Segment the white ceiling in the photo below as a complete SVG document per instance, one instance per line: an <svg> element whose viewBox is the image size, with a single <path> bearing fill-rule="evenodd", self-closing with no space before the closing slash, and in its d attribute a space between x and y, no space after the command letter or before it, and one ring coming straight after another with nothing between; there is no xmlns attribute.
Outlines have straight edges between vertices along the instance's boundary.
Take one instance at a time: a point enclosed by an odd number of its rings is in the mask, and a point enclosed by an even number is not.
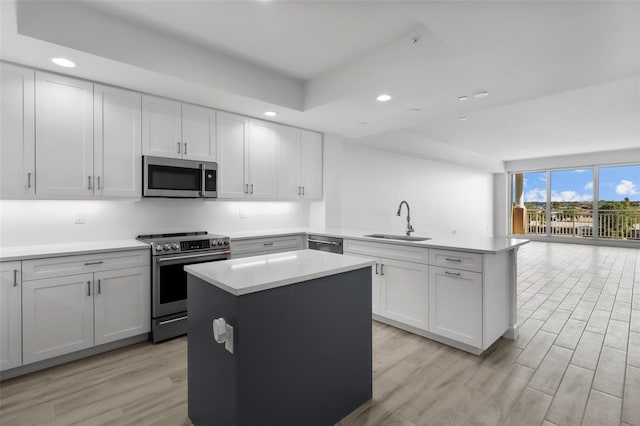
<svg viewBox="0 0 640 426"><path fill-rule="evenodd" d="M267 110L278 111L278 121L342 135L356 143L417 156L442 159L450 151L450 161L474 165L494 171L501 169L500 161L640 147L640 2L538 1L487 2L319 1L174 1L170 0L106 1L85 0L71 1L3 1L0 58L52 70L48 56L65 54L79 63L75 75L255 116ZM489 97L459 102L458 96L471 94L488 89ZM394 98L383 105L374 99L381 92L389 92Z"/></svg>

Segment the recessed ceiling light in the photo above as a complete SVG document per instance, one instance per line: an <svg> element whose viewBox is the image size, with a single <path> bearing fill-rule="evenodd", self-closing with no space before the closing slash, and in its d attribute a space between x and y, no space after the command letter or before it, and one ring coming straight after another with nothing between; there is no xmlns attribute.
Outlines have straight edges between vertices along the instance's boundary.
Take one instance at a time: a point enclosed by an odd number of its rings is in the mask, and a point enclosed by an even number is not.
<svg viewBox="0 0 640 426"><path fill-rule="evenodd" d="M476 93L475 92L473 96L476 98L483 98L489 95L489 92L487 91L480 91Z"/></svg>
<svg viewBox="0 0 640 426"><path fill-rule="evenodd" d="M264 113L264 115L269 117L273 117L277 116L277 113L272 111L268 111Z"/></svg>
<svg viewBox="0 0 640 426"><path fill-rule="evenodd" d="M525 150L531 150L534 148L530 146L525 146Z"/></svg>
<svg viewBox="0 0 640 426"><path fill-rule="evenodd" d="M386 94L380 94L376 99L381 102L385 102L391 100L392 97L390 95Z"/></svg>
<svg viewBox="0 0 640 426"><path fill-rule="evenodd" d="M59 66L67 68L72 68L76 66L76 64L70 60L65 58L59 57L53 57L49 60L53 63Z"/></svg>
<svg viewBox="0 0 640 426"><path fill-rule="evenodd" d="M368 124L368 122L364 121L360 122L359 121L359 125L362 125L363 126Z"/></svg>
<svg viewBox="0 0 640 426"><path fill-rule="evenodd" d="M468 120L468 117L466 116L461 116L457 118L459 119L457 120L463 121Z"/></svg>
<svg viewBox="0 0 640 426"><path fill-rule="evenodd" d="M414 108L407 111L410 113L420 113L421 111L422 110L418 108Z"/></svg>
<svg viewBox="0 0 640 426"><path fill-rule="evenodd" d="M468 100L468 96L461 96L459 97L458 98L459 101L464 101Z"/></svg>

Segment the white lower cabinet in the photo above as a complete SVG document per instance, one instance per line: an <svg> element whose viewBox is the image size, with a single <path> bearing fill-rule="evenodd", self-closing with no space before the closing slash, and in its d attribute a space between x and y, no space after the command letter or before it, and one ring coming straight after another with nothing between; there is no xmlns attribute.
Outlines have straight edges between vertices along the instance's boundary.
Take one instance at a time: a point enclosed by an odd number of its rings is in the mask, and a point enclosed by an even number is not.
<svg viewBox="0 0 640 426"><path fill-rule="evenodd" d="M111 342L150 332L150 280L149 255L147 250L131 250L119 252L26 260L22 262L25 271L22 286L22 309L23 365L70 353ZM74 271L71 275L64 271Z"/></svg>
<svg viewBox="0 0 640 426"><path fill-rule="evenodd" d="M482 347L482 273L431 266L429 277L429 331L436 334L476 347Z"/></svg>
<svg viewBox="0 0 640 426"><path fill-rule="evenodd" d="M292 236L255 238L239 240L231 240L231 258L239 258L283 252L299 250L304 249L304 239L302 235L296 235Z"/></svg>
<svg viewBox="0 0 640 426"><path fill-rule="evenodd" d="M94 305L95 327L95 344L98 345L130 337L150 331L150 271L148 267L139 267L94 273Z"/></svg>
<svg viewBox="0 0 640 426"><path fill-rule="evenodd" d="M21 298L22 287L21 282L21 261L15 261L13 262L4 262L0 263L0 371L20 366L22 363L22 331Z"/></svg>
<svg viewBox="0 0 640 426"><path fill-rule="evenodd" d="M76 275L23 282L23 356L24 364L30 363L91 347L94 343L93 310L93 292L92 287L93 273Z"/></svg>
<svg viewBox="0 0 640 426"><path fill-rule="evenodd" d="M380 312L382 316L425 330L428 330L428 308L429 304L428 277L428 266L423 264L380 258L381 295Z"/></svg>

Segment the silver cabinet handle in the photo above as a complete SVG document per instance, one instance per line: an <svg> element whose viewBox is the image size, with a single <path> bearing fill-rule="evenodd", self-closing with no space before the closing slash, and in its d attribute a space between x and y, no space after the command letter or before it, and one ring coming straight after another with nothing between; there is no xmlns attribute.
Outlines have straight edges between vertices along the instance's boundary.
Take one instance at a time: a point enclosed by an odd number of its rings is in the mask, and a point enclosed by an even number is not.
<svg viewBox="0 0 640 426"><path fill-rule="evenodd" d="M270 243L263 243L263 246L272 246L275 244L272 242L268 242Z"/></svg>
<svg viewBox="0 0 640 426"><path fill-rule="evenodd" d="M85 262L85 266L96 265L102 264L105 262L103 261L95 261L93 262Z"/></svg>
<svg viewBox="0 0 640 426"><path fill-rule="evenodd" d="M305 188L306 187L302 186L302 194L304 197L305 193Z"/></svg>
<svg viewBox="0 0 640 426"><path fill-rule="evenodd" d="M302 195L301 190L302 187L298 186L298 195Z"/></svg>
<svg viewBox="0 0 640 426"><path fill-rule="evenodd" d="M91 176L88 176L88 188L86 189L90 190L92 189L91 180Z"/></svg>
<svg viewBox="0 0 640 426"><path fill-rule="evenodd" d="M250 193L253 194L254 192L254 185L252 184L250 185L251 189Z"/></svg>
<svg viewBox="0 0 640 426"><path fill-rule="evenodd" d="M385 275L384 270L384 266L385 266L384 264L380 264L381 266L381 275L383 276Z"/></svg>
<svg viewBox="0 0 640 426"><path fill-rule="evenodd" d="M177 153L181 153L181 143L179 142L177 142Z"/></svg>
<svg viewBox="0 0 640 426"><path fill-rule="evenodd" d="M17 279L18 270L17 269L13 269L13 285L15 288L18 284Z"/></svg>
<svg viewBox="0 0 640 426"><path fill-rule="evenodd" d="M27 184L27 188L31 188L31 172L28 172L27 175L28 179Z"/></svg>
<svg viewBox="0 0 640 426"><path fill-rule="evenodd" d="M245 194L248 194L249 192L249 185L247 184L245 184Z"/></svg>
<svg viewBox="0 0 640 426"><path fill-rule="evenodd" d="M456 273L448 271L445 271L445 274L450 275L457 276L461 276L461 273L457 272Z"/></svg>
<svg viewBox="0 0 640 426"><path fill-rule="evenodd" d="M101 294L101 279L98 279L98 283L97 281L98 287L98 294Z"/></svg>
<svg viewBox="0 0 640 426"><path fill-rule="evenodd" d="M444 260L452 262L458 262L458 263L462 262L462 259L454 258L447 258Z"/></svg>
<svg viewBox="0 0 640 426"><path fill-rule="evenodd" d="M378 275L379 273L379 265L377 262L375 265L375 274Z"/></svg>
<svg viewBox="0 0 640 426"><path fill-rule="evenodd" d="M188 143L184 142L184 154L187 155L188 153L187 148L187 144Z"/></svg>
<svg viewBox="0 0 640 426"><path fill-rule="evenodd" d="M101 178L99 175L97 178L97 190L101 190Z"/></svg>
<svg viewBox="0 0 640 426"><path fill-rule="evenodd" d="M87 296L91 296L91 281L87 281Z"/></svg>

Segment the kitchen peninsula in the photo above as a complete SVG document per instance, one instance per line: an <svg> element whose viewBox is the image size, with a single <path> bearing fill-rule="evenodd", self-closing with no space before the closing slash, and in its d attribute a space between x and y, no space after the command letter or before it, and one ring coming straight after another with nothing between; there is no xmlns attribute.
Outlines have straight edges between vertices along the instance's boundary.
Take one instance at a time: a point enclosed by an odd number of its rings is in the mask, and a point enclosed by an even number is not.
<svg viewBox="0 0 640 426"><path fill-rule="evenodd" d="M371 266L375 263L367 259L309 250L288 252L186 266L188 277L188 358L189 416L195 425L320 425L333 424L372 397Z"/></svg>

